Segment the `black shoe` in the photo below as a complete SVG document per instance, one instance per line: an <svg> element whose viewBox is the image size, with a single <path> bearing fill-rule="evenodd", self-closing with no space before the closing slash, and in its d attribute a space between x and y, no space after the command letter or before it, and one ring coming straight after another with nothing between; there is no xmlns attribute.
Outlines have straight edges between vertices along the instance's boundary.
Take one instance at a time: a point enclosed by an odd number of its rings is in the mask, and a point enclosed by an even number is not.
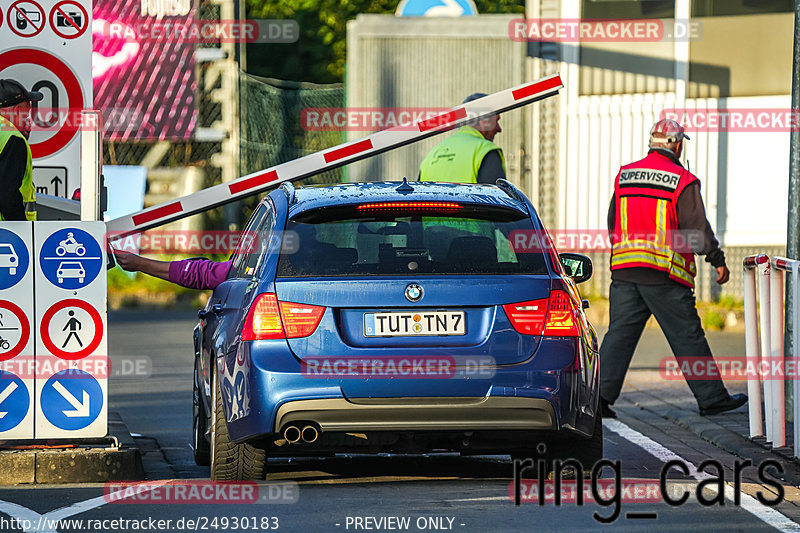
<svg viewBox="0 0 800 533"><path fill-rule="evenodd" d="M617 418L617 414L610 406L609 402L604 399L601 396L599 400L600 408L600 413L602 418Z"/></svg>
<svg viewBox="0 0 800 533"><path fill-rule="evenodd" d="M707 416L714 415L739 408L749 400L746 394L736 394L734 395L729 395L728 398L722 400L708 407L699 409L699 414L702 416Z"/></svg>

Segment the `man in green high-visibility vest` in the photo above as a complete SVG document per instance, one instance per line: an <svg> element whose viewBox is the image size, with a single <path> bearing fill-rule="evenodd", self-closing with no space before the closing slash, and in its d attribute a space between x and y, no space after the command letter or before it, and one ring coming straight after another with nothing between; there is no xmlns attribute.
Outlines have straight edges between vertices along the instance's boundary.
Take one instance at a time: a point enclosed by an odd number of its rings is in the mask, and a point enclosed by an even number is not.
<svg viewBox="0 0 800 533"><path fill-rule="evenodd" d="M0 82L0 220L15 221L36 220L36 193L32 175L32 156L29 143L31 102L43 100L43 93L26 90L24 86L15 80L3 79Z"/></svg>
<svg viewBox="0 0 800 533"><path fill-rule="evenodd" d="M502 131L499 124L499 115L495 114L475 121L471 124L463 126L431 150L420 165L419 181L457 182L464 183L487 183L494 184L498 178L506 178L506 173L502 149L493 142L495 136ZM481 93L474 93L465 99L464 104L488 95Z"/></svg>

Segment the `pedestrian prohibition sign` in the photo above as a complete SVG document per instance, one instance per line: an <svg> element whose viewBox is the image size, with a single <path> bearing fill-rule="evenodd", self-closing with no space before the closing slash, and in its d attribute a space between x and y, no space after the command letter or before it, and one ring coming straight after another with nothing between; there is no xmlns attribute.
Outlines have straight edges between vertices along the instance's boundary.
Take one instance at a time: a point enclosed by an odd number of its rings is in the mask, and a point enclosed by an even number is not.
<svg viewBox="0 0 800 533"><path fill-rule="evenodd" d="M87 427L96 419L101 412L103 404L103 391L97 380L89 373L76 369L67 369L59 372L50 377L42 389L40 410L53 426L63 430L77 430Z"/></svg>
<svg viewBox="0 0 800 533"><path fill-rule="evenodd" d="M16 427L24 419L28 412L30 404L30 397L27 387L21 379L11 372L5 371L0 371L0 432L6 432Z"/></svg>
<svg viewBox="0 0 800 533"><path fill-rule="evenodd" d="M103 338L103 321L99 312L85 301L76 299L66 299L55 304L46 311L41 320L40 333L43 344L49 352L63 359L72 360L80 359L89 355L99 346Z"/></svg>

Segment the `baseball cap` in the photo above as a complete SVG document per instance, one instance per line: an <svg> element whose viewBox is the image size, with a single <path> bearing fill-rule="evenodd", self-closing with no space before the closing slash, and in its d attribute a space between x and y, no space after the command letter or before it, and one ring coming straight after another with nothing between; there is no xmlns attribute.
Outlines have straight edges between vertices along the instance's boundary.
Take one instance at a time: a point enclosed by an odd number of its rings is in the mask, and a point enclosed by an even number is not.
<svg viewBox="0 0 800 533"><path fill-rule="evenodd" d="M661 119L654 124L650 131L650 142L665 143L679 142L683 139L690 139L689 135L686 135L683 127L676 121L672 119ZM659 133L658 137L653 136Z"/></svg>
<svg viewBox="0 0 800 533"><path fill-rule="evenodd" d="M0 107L7 107L14 106L26 101L39 101L43 99L43 93L36 91L28 91L22 84L15 80L11 79L0 79Z"/></svg>
<svg viewBox="0 0 800 533"><path fill-rule="evenodd" d="M473 93L468 96L463 100L462 104L465 104L478 99L488 96L486 93L476 92L477 93Z"/></svg>

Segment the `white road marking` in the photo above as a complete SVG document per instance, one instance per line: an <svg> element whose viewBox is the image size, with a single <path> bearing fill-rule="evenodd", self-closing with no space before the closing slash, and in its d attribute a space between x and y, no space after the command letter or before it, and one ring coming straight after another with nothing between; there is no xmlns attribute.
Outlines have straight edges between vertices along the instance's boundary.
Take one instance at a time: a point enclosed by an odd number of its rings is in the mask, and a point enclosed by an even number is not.
<svg viewBox="0 0 800 533"><path fill-rule="evenodd" d="M640 447L663 462L677 460L687 465L691 476L698 481L711 478L710 474L703 472L698 472L695 465L641 433L631 428L619 420L607 419L603 421L605 427ZM773 508L763 505L755 498L742 492L740 506L768 525L784 533L800 532L800 525L791 520ZM725 488L725 498L734 501L734 489L726 483Z"/></svg>
<svg viewBox="0 0 800 533"><path fill-rule="evenodd" d="M109 503L104 495L87 500L75 503L69 506L57 509L42 515L30 509L15 503L0 500L0 513L8 514L11 518L30 523L31 527L24 530L24 533L57 533L56 528L60 525L58 521L102 506ZM143 482L144 486L137 488L137 493L145 493L161 486L176 481L174 480L160 480L162 481Z"/></svg>

